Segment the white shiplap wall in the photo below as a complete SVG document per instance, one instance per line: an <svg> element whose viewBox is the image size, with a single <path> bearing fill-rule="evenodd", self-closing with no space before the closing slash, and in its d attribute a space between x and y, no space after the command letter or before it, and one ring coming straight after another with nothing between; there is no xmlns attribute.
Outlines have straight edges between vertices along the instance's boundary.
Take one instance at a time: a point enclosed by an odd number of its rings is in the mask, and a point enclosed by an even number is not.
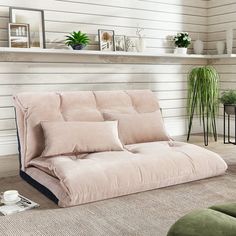
<svg viewBox="0 0 236 236"><path fill-rule="evenodd" d="M216 41L226 41L226 31L229 27L234 29L234 34L233 53L236 53L236 0L226 0L222 1L218 0L210 0L208 6L208 49L210 54L216 54ZM217 70L220 74L220 88L221 92L230 89L236 89L236 59L230 59L224 60L223 59L219 60L213 61L213 64ZM219 125L218 125L220 133L223 133L223 108L221 104L220 108ZM234 125L232 121L232 135L234 132Z"/></svg>
<svg viewBox="0 0 236 236"><path fill-rule="evenodd" d="M180 135L186 133L186 75L191 68L197 65L205 64L207 60L195 59L183 59L173 60L158 60L155 64L147 64L143 61L132 63L112 63L108 61L108 64L100 63L63 63L21 62L0 62L0 155L14 153L16 152L15 124L11 95L15 93L26 91L82 90L140 89L152 89L160 99L167 127L171 135ZM207 43L207 5L208 1L198 0L118 0L114 1L106 0L43 0L39 1L25 0L0 0L0 46L7 46L7 30L9 6L44 9L45 13L45 20L47 48L60 48L65 35L74 30L82 30L90 35L92 42L87 49L98 49L97 43L93 40L99 28L114 29L116 34L136 37L135 32L137 26L145 28L146 41L148 46L147 51L158 52L173 52L172 44L167 40L167 36L172 35L179 31L189 31L194 41L198 36Z"/></svg>

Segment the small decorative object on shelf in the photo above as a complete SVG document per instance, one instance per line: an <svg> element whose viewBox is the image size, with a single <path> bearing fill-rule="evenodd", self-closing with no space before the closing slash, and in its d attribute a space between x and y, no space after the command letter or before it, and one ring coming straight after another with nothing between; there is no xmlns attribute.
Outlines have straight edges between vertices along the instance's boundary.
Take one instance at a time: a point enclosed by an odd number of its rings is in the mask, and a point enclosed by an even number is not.
<svg viewBox="0 0 236 236"><path fill-rule="evenodd" d="M44 15L44 10L34 9L20 8L10 7L10 21L11 23L22 24L29 24L30 40L30 47L33 48L46 48L45 36Z"/></svg>
<svg viewBox="0 0 236 236"><path fill-rule="evenodd" d="M127 52L135 52L136 50L136 48L134 40L131 38L126 36L125 39L125 47Z"/></svg>
<svg viewBox="0 0 236 236"><path fill-rule="evenodd" d="M121 35L123 36L117 35L115 35L115 50L118 51L125 51L125 36Z"/></svg>
<svg viewBox="0 0 236 236"><path fill-rule="evenodd" d="M180 32L182 33L178 33L175 37L174 35L174 43L176 47L174 53L177 54L187 54L187 49L188 47L191 43L191 38L190 38L188 33L186 32Z"/></svg>
<svg viewBox="0 0 236 236"><path fill-rule="evenodd" d="M8 29L9 35L9 47L18 48L29 48L30 46L29 28L29 25L27 24L23 24L9 23L9 31Z"/></svg>
<svg viewBox="0 0 236 236"><path fill-rule="evenodd" d="M217 41L216 44L217 54L220 55L224 54L225 50L225 41Z"/></svg>
<svg viewBox="0 0 236 236"><path fill-rule="evenodd" d="M199 114L200 121L202 121L204 137L204 142L206 147L208 144L208 139L209 131L213 130L212 131L215 141L217 141L217 133L216 120L216 116L218 112L219 85L219 75L215 68L211 66L204 66L200 67L197 67L191 70L188 76L188 90L187 111L189 123L187 141L189 141L191 131L192 127L194 114Z"/></svg>
<svg viewBox="0 0 236 236"><path fill-rule="evenodd" d="M138 52L144 52L146 48L146 42L144 38L145 34L144 36L142 32L145 30L142 28L137 28L136 33L136 34L138 37L138 39L136 41L136 48Z"/></svg>
<svg viewBox="0 0 236 236"><path fill-rule="evenodd" d="M90 41L89 37L84 33L80 32L82 31L75 32L75 31L69 35L65 36L68 38L65 40L65 44L68 46L70 46L75 50L82 50Z"/></svg>
<svg viewBox="0 0 236 236"><path fill-rule="evenodd" d="M103 51L115 51L115 46L114 37L115 35L114 30L108 30L100 29L98 30L99 42L100 50Z"/></svg>
<svg viewBox="0 0 236 236"><path fill-rule="evenodd" d="M232 54L233 44L233 30L234 29L230 28L226 31L226 42L227 50L227 54Z"/></svg>
<svg viewBox="0 0 236 236"><path fill-rule="evenodd" d="M203 54L204 44L199 38L199 35L198 38L194 43L193 45L194 53L197 54Z"/></svg>

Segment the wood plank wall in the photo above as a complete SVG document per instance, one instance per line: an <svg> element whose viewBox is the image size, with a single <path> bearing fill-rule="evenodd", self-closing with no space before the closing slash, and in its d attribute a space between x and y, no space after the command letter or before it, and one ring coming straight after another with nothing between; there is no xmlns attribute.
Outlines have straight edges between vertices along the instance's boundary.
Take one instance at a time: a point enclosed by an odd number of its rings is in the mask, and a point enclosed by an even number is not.
<svg viewBox="0 0 236 236"><path fill-rule="evenodd" d="M226 32L227 28L234 28L234 34L233 53L236 53L236 0L226 0L222 1L218 0L210 0L208 6L208 51L212 54L216 54L216 41L226 41ZM215 66L217 70L220 74L220 88L221 92L230 89L236 89L236 59L226 59L217 60L213 61L213 65ZM219 123L218 127L220 133L223 133L223 107L221 104L220 109L219 118ZM234 131L234 125L232 122L231 130L233 135Z"/></svg>
<svg viewBox="0 0 236 236"><path fill-rule="evenodd" d="M11 62L4 62L0 61L0 155L16 153L16 135L13 106L11 96L15 93L26 91L82 90L152 89L160 100L167 127L171 135L181 135L186 133L186 75L191 68L197 65L205 64L206 60L161 60L157 65L147 64L141 60L138 64L130 63L109 64L97 63L89 63L83 64L73 63ZM145 35L148 47L146 51L159 52L173 52L173 47L167 37L181 31L188 31L194 40L199 37L207 44L207 5L208 1L198 0L118 0L114 1L106 0L42 0L38 1L26 0L0 0L0 46L7 46L7 25L9 21L9 6L43 9L45 14L46 39L48 48L55 48L62 47L64 36L74 30L81 30L88 33L93 42L86 49L98 49L98 44L94 40L98 29L114 29L116 34L136 37L135 31L137 26L145 28Z"/></svg>

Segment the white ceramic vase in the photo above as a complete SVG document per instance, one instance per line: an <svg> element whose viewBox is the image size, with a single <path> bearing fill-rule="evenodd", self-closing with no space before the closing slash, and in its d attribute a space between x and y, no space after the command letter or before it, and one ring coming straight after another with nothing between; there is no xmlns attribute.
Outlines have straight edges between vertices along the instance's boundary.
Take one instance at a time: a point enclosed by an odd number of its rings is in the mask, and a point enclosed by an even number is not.
<svg viewBox="0 0 236 236"><path fill-rule="evenodd" d="M203 53L204 45L202 41L198 39L198 40L195 41L193 47L195 55L196 54L202 54Z"/></svg>
<svg viewBox="0 0 236 236"><path fill-rule="evenodd" d="M138 52L144 52L146 48L146 42L144 38L140 38L136 40L136 48Z"/></svg>
<svg viewBox="0 0 236 236"><path fill-rule="evenodd" d="M174 51L174 54L187 54L187 48L181 47L176 47Z"/></svg>
<svg viewBox="0 0 236 236"><path fill-rule="evenodd" d="M224 54L225 48L225 42L223 41L218 41L217 40L216 45L217 52L219 55Z"/></svg>
<svg viewBox="0 0 236 236"><path fill-rule="evenodd" d="M232 30L231 28L227 30L226 33L226 42L227 50L227 54L232 54L233 44L233 28Z"/></svg>

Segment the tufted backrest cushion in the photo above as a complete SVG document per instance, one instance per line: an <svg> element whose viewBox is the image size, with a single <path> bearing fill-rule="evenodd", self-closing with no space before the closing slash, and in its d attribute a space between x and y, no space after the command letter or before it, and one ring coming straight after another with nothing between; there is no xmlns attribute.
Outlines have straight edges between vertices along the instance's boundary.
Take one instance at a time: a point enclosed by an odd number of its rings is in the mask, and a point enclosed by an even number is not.
<svg viewBox="0 0 236 236"><path fill-rule="evenodd" d="M103 112L132 113L145 113L159 111L159 104L154 94L149 90L131 90L129 91L89 91L67 92L35 93L21 93L14 96L18 125L17 123L21 149L21 162L23 171L28 164L30 160L39 156L44 149L44 140L42 128L40 124L41 121L104 121L102 114Z"/></svg>

